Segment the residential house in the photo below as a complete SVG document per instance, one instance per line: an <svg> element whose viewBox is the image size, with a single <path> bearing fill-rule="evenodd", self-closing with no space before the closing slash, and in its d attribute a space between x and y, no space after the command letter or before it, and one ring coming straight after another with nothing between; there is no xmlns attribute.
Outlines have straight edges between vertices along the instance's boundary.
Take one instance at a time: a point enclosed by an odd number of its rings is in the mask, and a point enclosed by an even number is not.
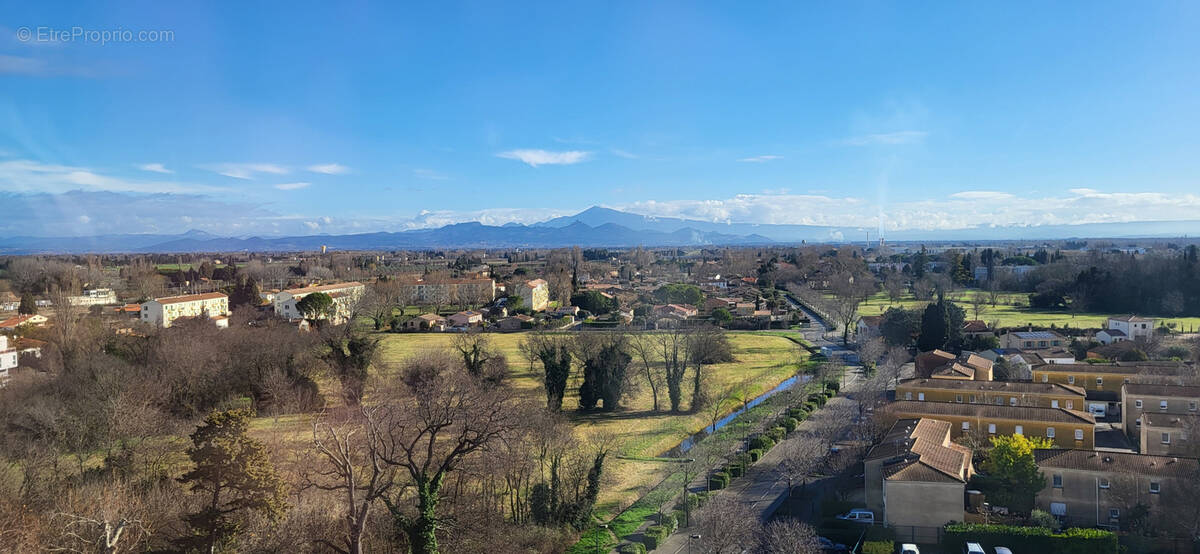
<svg viewBox="0 0 1200 554"><path fill-rule="evenodd" d="M1106 329L1111 330L1120 331L1130 340L1143 340L1151 338L1155 330L1156 319L1132 315L1108 318L1106 324Z"/></svg>
<svg viewBox="0 0 1200 554"><path fill-rule="evenodd" d="M1190 386L1170 384L1159 384L1130 382L1122 384L1121 393L1121 400L1124 428L1126 434L1132 438L1139 438L1143 412L1167 415L1197 415L1200 402L1200 386Z"/></svg>
<svg viewBox="0 0 1200 554"><path fill-rule="evenodd" d="M883 316L862 316L856 324L856 334L857 340L861 342L868 341L876 337L880 336L880 326L883 320Z"/></svg>
<svg viewBox="0 0 1200 554"><path fill-rule="evenodd" d="M1138 454L1124 452L1071 449L1038 449L1033 452L1038 469L1045 475L1046 485L1035 497L1035 507L1048 512L1063 522L1064 526L1120 528L1123 518L1128 518L1136 505L1149 509L1148 521L1157 529L1175 533L1184 532L1191 533L1191 525L1182 525L1178 507L1194 502L1195 486L1187 486L1196 478L1199 465L1195 459Z"/></svg>
<svg viewBox="0 0 1200 554"><path fill-rule="evenodd" d="M931 378L936 379L978 381L991 381L993 377L993 361L973 353L966 353L958 359L940 350L936 350L925 354L931 354L925 360L924 370L919 370L917 375L927 375ZM945 362L938 366L929 367L931 363L946 359L946 355L951 356L950 361Z"/></svg>
<svg viewBox="0 0 1200 554"><path fill-rule="evenodd" d="M547 281L541 278L522 282L516 286L515 294L523 298L526 305L533 311L543 311L548 307L549 301L549 291Z"/></svg>
<svg viewBox="0 0 1200 554"><path fill-rule="evenodd" d="M966 337L991 337L996 336L994 332L983 320L970 320L963 323L962 334Z"/></svg>
<svg viewBox="0 0 1200 554"><path fill-rule="evenodd" d="M940 419L898 419L881 442L871 449L864 461L864 482L866 507L881 516L883 522L888 525L940 527L951 521L964 520L965 486L973 474L971 449L951 441L951 424Z"/></svg>
<svg viewBox="0 0 1200 554"><path fill-rule="evenodd" d="M1096 341L1102 344L1107 345L1127 340L1129 339L1125 332L1119 329L1103 329L1095 334Z"/></svg>
<svg viewBox="0 0 1200 554"><path fill-rule="evenodd" d="M496 327L501 330L508 331L518 331L522 329L526 329L532 327L534 321L533 317L522 314L518 314L513 316L502 319L496 322Z"/></svg>
<svg viewBox="0 0 1200 554"><path fill-rule="evenodd" d="M182 318L202 317L211 319L218 327L227 327L230 313L228 295L218 292L184 295L160 298L143 303L139 311L142 322L163 328L171 327L174 322Z"/></svg>
<svg viewBox="0 0 1200 554"><path fill-rule="evenodd" d="M467 310L453 314L447 317L448 323L454 327L468 327L482 324L483 318L482 313L471 310Z"/></svg>
<svg viewBox="0 0 1200 554"><path fill-rule="evenodd" d="M1030 360L1036 363L1038 358L1041 363L1052 364L1056 363L1067 364L1072 364L1076 362L1074 354L1070 351L1063 347L1048 347L1050 348L1030 349L1022 349L1022 352L1037 357Z"/></svg>
<svg viewBox="0 0 1200 554"><path fill-rule="evenodd" d="M1069 342L1061 335L1054 331L1011 331L1000 335L1000 346L1004 348L1015 348L1023 350L1030 350L1043 349L1051 347L1065 347Z"/></svg>
<svg viewBox="0 0 1200 554"><path fill-rule="evenodd" d="M690 306L678 304L668 304L664 305L657 305L653 307L653 314L660 317L669 317L683 319L697 316L699 312L697 309Z"/></svg>
<svg viewBox="0 0 1200 554"><path fill-rule="evenodd" d="M408 320L403 323L404 329L412 331L444 331L446 327L446 319L436 314L421 314Z"/></svg>
<svg viewBox="0 0 1200 554"><path fill-rule="evenodd" d="M297 307L298 302L308 295L316 293L323 293L329 295L334 303L333 313L328 316L335 323L339 322L350 316L354 306L365 292L365 286L359 282L354 281L343 283L310 286L301 288L284 290L275 295L273 302L273 308L276 314L288 320L307 318Z"/></svg>
<svg viewBox="0 0 1200 554"><path fill-rule="evenodd" d="M1192 414L1166 414L1143 412L1140 418L1139 452L1143 454L1170 456L1194 456L1200 453L1200 442L1195 441L1198 425L1200 425L1200 415Z"/></svg>
<svg viewBox="0 0 1200 554"><path fill-rule="evenodd" d="M929 375L934 369L955 361L956 355L938 349L920 353L916 356L914 363L916 371L918 375Z"/></svg>
<svg viewBox="0 0 1200 554"><path fill-rule="evenodd" d="M1082 410L1085 405L1086 393L1082 387L1052 383L1037 383L1014 381L984 381L918 378L902 380L895 389L896 400L905 400L1022 406L1028 406Z"/></svg>
<svg viewBox="0 0 1200 554"><path fill-rule="evenodd" d="M728 310L732 313L735 309L738 301L735 299L724 297L714 297L716 296L706 298L701 305L701 310L705 313L711 313L714 309L723 308Z"/></svg>
<svg viewBox="0 0 1200 554"><path fill-rule="evenodd" d="M1056 445L1065 448L1094 448L1095 419L1090 413L1060 408L943 402L927 402L898 400L888 405L889 411L898 418L931 418L951 423L953 439L969 434L984 440L990 436L1018 434L1050 438Z"/></svg>
<svg viewBox="0 0 1200 554"><path fill-rule="evenodd" d="M85 290L81 295L68 297L68 301L73 305L80 306L111 305L119 303L115 291L109 288L100 288L96 289Z"/></svg>
<svg viewBox="0 0 1200 554"><path fill-rule="evenodd" d="M757 304L754 302L736 302L734 308L734 315L741 316L753 316L753 315L757 308Z"/></svg>
<svg viewBox="0 0 1200 554"><path fill-rule="evenodd" d="M49 320L45 316L38 314L25 314L18 315L0 322L0 330L7 331L15 331L20 327L26 325L39 327L44 325Z"/></svg>

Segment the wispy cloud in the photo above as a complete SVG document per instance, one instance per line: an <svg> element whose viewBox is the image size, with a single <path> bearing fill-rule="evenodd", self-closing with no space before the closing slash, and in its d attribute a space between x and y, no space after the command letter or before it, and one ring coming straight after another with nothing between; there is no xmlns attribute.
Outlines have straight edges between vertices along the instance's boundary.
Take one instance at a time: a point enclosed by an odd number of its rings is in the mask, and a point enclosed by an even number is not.
<svg viewBox="0 0 1200 554"><path fill-rule="evenodd" d="M148 163L135 166L143 171L167 174L172 174L175 172L169 169L168 169L161 163Z"/></svg>
<svg viewBox="0 0 1200 554"><path fill-rule="evenodd" d="M289 173L289 169L279 165L267 163L219 163L200 166L203 169L215 172L221 175L246 180L254 179L257 174L265 173L268 174L281 175Z"/></svg>
<svg viewBox="0 0 1200 554"><path fill-rule="evenodd" d="M150 193L162 192L179 193L207 193L227 192L225 188L201 184L155 181L144 181L110 176L92 168L45 163L28 160L0 160L0 191L25 192L62 192L74 190L135 192Z"/></svg>
<svg viewBox="0 0 1200 554"><path fill-rule="evenodd" d="M738 159L737 161L741 162L754 163L762 163L780 159L782 159L782 156L776 155L760 155L756 156Z"/></svg>
<svg viewBox="0 0 1200 554"><path fill-rule="evenodd" d="M99 65L83 66L64 63L43 58L0 54L0 74L20 75L30 77L78 77L89 78L98 77L103 73L100 69Z"/></svg>
<svg viewBox="0 0 1200 554"><path fill-rule="evenodd" d="M888 145L899 145L920 143L925 139L928 133L924 131L911 130L893 132L869 134L843 139L840 144L851 146Z"/></svg>
<svg viewBox="0 0 1200 554"><path fill-rule="evenodd" d="M499 153L496 157L520 161L534 167L542 165L569 165L579 163L588 159L592 153L585 151L550 151L539 149L519 149Z"/></svg>
<svg viewBox="0 0 1200 554"><path fill-rule="evenodd" d="M312 184L308 182L294 182L292 183L285 183L273 185L273 187L279 190L296 190L306 188Z"/></svg>
<svg viewBox="0 0 1200 554"><path fill-rule="evenodd" d="M351 168L335 163L331 163L327 164L318 164L309 166L305 169L310 172L331 175L336 175L348 173Z"/></svg>
<svg viewBox="0 0 1200 554"><path fill-rule="evenodd" d="M614 155L622 158L629 159L637 159L640 157L638 155L628 151L621 149L613 148L609 151Z"/></svg>

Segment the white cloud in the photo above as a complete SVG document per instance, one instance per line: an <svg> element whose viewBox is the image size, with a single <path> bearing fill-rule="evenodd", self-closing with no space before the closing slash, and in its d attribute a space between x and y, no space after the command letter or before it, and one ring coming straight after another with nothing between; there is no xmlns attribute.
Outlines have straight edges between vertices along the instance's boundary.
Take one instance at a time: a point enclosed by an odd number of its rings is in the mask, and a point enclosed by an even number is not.
<svg viewBox="0 0 1200 554"><path fill-rule="evenodd" d="M840 144L851 146L886 145L895 145L912 144L922 142L928 134L926 131L907 130L887 133L879 133L869 134L848 138L840 141Z"/></svg>
<svg viewBox="0 0 1200 554"><path fill-rule="evenodd" d="M1013 198L1014 194L996 191L963 191L949 195L950 198L968 200L1003 200Z"/></svg>
<svg viewBox="0 0 1200 554"><path fill-rule="evenodd" d="M201 166L201 168L209 170L225 176L241 179L254 179L257 174L263 173L281 175L289 173L288 168L278 165L266 163L219 163Z"/></svg>
<svg viewBox="0 0 1200 554"><path fill-rule="evenodd" d="M204 185L173 182L133 180L109 176L91 168L44 163L28 160L0 160L0 191L25 192L45 192L54 193L75 190L155 193L159 192L176 193L226 192L226 188Z"/></svg>
<svg viewBox="0 0 1200 554"><path fill-rule="evenodd" d="M175 172L169 169L168 169L161 163L149 163L137 165L137 168L147 172L151 172L167 174L172 174Z"/></svg>
<svg viewBox="0 0 1200 554"><path fill-rule="evenodd" d="M756 156L738 159L737 161L741 162L756 163L761 163L775 160L782 159L782 156L774 155L760 155Z"/></svg>
<svg viewBox="0 0 1200 554"><path fill-rule="evenodd" d="M432 180L446 180L450 178L446 175L433 169L423 169L419 168L413 170L413 175L418 178Z"/></svg>
<svg viewBox="0 0 1200 554"><path fill-rule="evenodd" d="M310 186L312 184L308 182L295 182L291 183L286 183L273 185L275 189L284 190L296 190L305 188Z"/></svg>
<svg viewBox="0 0 1200 554"><path fill-rule="evenodd" d="M612 154L622 158L629 159L637 159L640 157L638 155L628 151L621 149L613 148L609 150Z"/></svg>
<svg viewBox="0 0 1200 554"><path fill-rule="evenodd" d="M350 169L346 166L335 163L330 163L328 164L320 164L308 166L306 169L310 172L331 175L336 175L348 173Z"/></svg>
<svg viewBox="0 0 1200 554"><path fill-rule="evenodd" d="M499 153L496 157L521 161L535 168L541 165L568 165L577 163L587 160L592 153L585 151L550 151L539 149L519 149Z"/></svg>
<svg viewBox="0 0 1200 554"><path fill-rule="evenodd" d="M76 218L79 223L86 224L90 223L91 219L90 216L86 215L81 215Z"/></svg>

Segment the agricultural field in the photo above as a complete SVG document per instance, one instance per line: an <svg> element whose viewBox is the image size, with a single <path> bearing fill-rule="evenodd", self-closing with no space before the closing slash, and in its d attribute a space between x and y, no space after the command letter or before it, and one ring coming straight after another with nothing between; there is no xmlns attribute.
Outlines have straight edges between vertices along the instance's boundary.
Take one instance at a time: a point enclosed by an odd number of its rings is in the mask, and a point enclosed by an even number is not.
<svg viewBox="0 0 1200 554"><path fill-rule="evenodd" d="M580 438L606 433L617 438L616 454L635 457L655 457L709 424L710 414L701 413L676 415L652 412L653 401L649 387L642 385L623 401L627 409L614 413L578 414L578 376L573 376L563 406L564 413L571 417ZM795 374L806 352L784 337L746 333L730 333L730 339L736 361L705 367L711 377L710 384L720 396L743 391L752 399ZM671 467L665 462L621 459L613 456L606 463L607 478L597 506L597 516L609 518L636 500L668 474ZM379 334L382 341L379 362L381 372L392 371L407 358L416 353L450 346L453 334ZM507 357L512 376L511 385L544 402L544 396L540 376L540 363L531 372L529 362L516 349L524 334L493 334L491 343Z"/></svg>
<svg viewBox="0 0 1200 554"><path fill-rule="evenodd" d="M1102 328L1108 316L1122 314L1072 313L1062 310L1044 310L1029 308L1027 293L1004 292L998 295L996 307L986 303L981 307L977 317L971 302L977 294L986 301L989 297L987 291L965 290L951 293L948 298L958 303L965 311L968 319L978 319L988 322L998 321L1000 327L1015 327L1031 325L1082 328ZM910 293L894 303L885 293L876 293L859 307L859 315L880 315L890 307L902 307L908 309L920 309L926 305L927 301L916 300ZM1177 330L1190 332L1200 329L1200 317L1164 317L1162 321L1175 324ZM1137 314L1145 316L1158 317L1153 314Z"/></svg>

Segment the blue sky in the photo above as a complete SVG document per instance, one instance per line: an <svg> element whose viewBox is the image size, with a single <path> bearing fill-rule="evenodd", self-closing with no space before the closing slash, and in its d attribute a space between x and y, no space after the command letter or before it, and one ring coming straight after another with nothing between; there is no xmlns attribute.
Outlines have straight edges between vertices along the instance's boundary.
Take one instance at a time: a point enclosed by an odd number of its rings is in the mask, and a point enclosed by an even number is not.
<svg viewBox="0 0 1200 554"><path fill-rule="evenodd" d="M533 222L598 204L643 213L732 221L833 224L905 229L1160 219L1200 219L1200 5L1193 3L768 3L696 2L496 3L402 6L391 3L83 3L74 7L7 1L0 24L0 234L50 235L185 231L191 227L225 235L396 230L470 220ZM100 44L96 32L168 31L169 39ZM86 36L42 41L54 31L77 32Z"/></svg>

